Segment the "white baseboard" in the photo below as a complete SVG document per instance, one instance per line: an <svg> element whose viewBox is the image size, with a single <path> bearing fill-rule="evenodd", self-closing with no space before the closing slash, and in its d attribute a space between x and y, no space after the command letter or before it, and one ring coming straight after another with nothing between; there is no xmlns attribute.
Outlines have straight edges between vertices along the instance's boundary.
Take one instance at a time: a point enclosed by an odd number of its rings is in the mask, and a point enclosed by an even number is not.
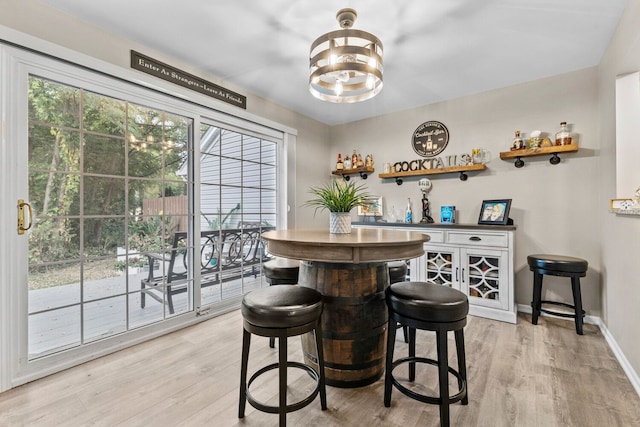
<svg viewBox="0 0 640 427"><path fill-rule="evenodd" d="M585 316L584 323L592 324L598 326L613 353L620 364L635 390L639 397L640 395L640 378L629 362L613 337L600 317L596 316ZM518 312L531 313L532 309L530 305L518 304ZM541 313L541 316L558 317L545 313Z"/></svg>

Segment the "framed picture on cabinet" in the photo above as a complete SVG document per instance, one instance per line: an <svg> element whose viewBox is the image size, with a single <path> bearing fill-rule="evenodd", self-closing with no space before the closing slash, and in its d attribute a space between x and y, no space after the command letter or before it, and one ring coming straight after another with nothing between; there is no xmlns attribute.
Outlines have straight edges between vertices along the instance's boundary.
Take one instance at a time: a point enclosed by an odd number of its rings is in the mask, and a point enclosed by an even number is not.
<svg viewBox="0 0 640 427"><path fill-rule="evenodd" d="M367 204L360 206L358 206L358 210L357 214L360 216L368 216L379 217L383 216L383 204L381 196L372 196L367 199Z"/></svg>
<svg viewBox="0 0 640 427"><path fill-rule="evenodd" d="M492 200L483 200L479 216L478 224L493 225L506 225L510 223L509 214L512 199L496 199Z"/></svg>

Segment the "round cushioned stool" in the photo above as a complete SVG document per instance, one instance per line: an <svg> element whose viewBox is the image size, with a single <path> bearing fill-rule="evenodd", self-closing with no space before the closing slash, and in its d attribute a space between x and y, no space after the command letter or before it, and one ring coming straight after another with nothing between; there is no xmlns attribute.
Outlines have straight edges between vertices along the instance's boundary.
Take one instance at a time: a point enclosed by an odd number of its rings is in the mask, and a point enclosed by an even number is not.
<svg viewBox="0 0 640 427"><path fill-rule="evenodd" d="M406 277L408 270L406 261L391 261L387 262L388 270L389 274L390 284L406 281ZM408 343L408 332L406 327L403 327L403 331L405 343ZM398 327L402 327L399 324Z"/></svg>
<svg viewBox="0 0 640 427"><path fill-rule="evenodd" d="M536 254L527 256L528 265L534 274L532 310L532 324L537 324L539 315L543 312L562 317L574 318L576 331L578 335L583 335L583 318L586 314L582 307L580 283L580 277L585 277L588 267L588 262L583 259L573 257L558 255ZM573 304L569 304L561 302L542 300L542 284L544 275L549 275L566 277L570 277L571 281L573 298ZM571 309L574 313L567 313L557 312L542 308L542 304L547 304L563 306Z"/></svg>
<svg viewBox="0 0 640 427"><path fill-rule="evenodd" d="M396 387L402 393L421 402L440 405L441 426L449 426L449 404L461 401L463 405L468 404L465 354L463 329L466 324L469 306L467 297L462 292L448 287L426 282L403 282L392 284L386 291L386 300L389 311L389 318L386 366L384 389L384 405L390 407L392 386ZM403 386L393 375L393 370L401 364L409 363L409 381L415 381L415 362L437 366L439 375L439 397L425 396ZM437 353L438 360L415 357L416 329L432 331L436 331ZM409 328L409 356L393 361L394 344L396 332L396 322ZM447 331L454 331L457 353L458 371L448 366ZM449 372L458 379L459 390L454 396L449 396L448 377Z"/></svg>
<svg viewBox="0 0 640 427"><path fill-rule="evenodd" d="M239 409L239 418L243 418L247 401L254 407L263 412L279 414L279 426L286 426L286 414L300 409L311 403L319 393L322 411L327 408L321 322L321 314L323 309L322 294L310 288L296 286L276 285L251 291L244 296L241 307L243 318L243 347L242 352ZM279 361L259 369L247 380L248 363L251 334L269 337L277 337L279 341ZM315 336L318 365L318 371L306 364L287 360L287 337L304 334L313 331ZM250 392L250 386L258 377L266 372L277 368L279 373L279 406L268 406L254 399ZM316 382L314 390L304 399L292 404L287 404L287 367L299 368L307 372Z"/></svg>
<svg viewBox="0 0 640 427"><path fill-rule="evenodd" d="M408 269L406 261L391 261L387 263L390 280L390 284L405 281Z"/></svg>
<svg viewBox="0 0 640 427"><path fill-rule="evenodd" d="M263 264L263 271L266 281L271 285L294 285L298 283L300 264L298 260L294 260L277 257L264 263ZM269 340L269 346L274 349L275 346L275 338L271 337Z"/></svg>
<svg viewBox="0 0 640 427"><path fill-rule="evenodd" d="M299 261L278 257L263 263L263 271L266 280L270 285L293 284L298 284L299 268Z"/></svg>

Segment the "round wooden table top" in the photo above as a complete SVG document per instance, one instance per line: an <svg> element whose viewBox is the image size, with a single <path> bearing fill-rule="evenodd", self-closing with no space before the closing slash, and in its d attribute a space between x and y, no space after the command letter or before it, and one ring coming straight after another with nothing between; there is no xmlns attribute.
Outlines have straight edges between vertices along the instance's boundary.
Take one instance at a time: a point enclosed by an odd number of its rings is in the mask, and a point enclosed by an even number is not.
<svg viewBox="0 0 640 427"><path fill-rule="evenodd" d="M267 243L268 251L277 256L308 261L339 263L351 263L384 262L394 260L415 258L424 254L423 243L429 240L429 236L420 232L379 229L354 228L350 234L332 234L326 229L294 229L266 231L261 236Z"/></svg>

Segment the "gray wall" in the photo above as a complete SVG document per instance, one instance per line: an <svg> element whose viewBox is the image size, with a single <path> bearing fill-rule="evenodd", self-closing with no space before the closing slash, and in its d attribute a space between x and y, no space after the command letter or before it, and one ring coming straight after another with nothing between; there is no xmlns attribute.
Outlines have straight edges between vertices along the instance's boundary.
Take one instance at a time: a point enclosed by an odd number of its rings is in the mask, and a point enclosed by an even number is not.
<svg viewBox="0 0 640 427"><path fill-rule="evenodd" d="M640 322L640 275L636 269L640 259L640 217L617 216L608 212L608 200L616 196L616 167L615 163L616 147L615 120L615 76L640 70L640 0L630 0L614 37L598 69L598 82L599 104L598 119L600 126L599 138L601 142L599 157L600 164L598 202L597 206L600 216L599 228L592 230L598 233L601 246L603 320L623 353L636 373L640 373L640 334L637 327ZM632 197L632 193L625 196Z"/></svg>
<svg viewBox="0 0 640 427"><path fill-rule="evenodd" d="M536 253L560 253L585 258L591 265L583 284L584 306L590 315L601 315L600 285L601 281L599 219L599 163L600 141L597 124L597 69L591 68L580 71L444 102L335 127L332 131L332 153L357 151L374 155L376 171L381 171L383 163L419 158L410 145L412 132L424 121L435 120L443 122L450 131L450 142L442 155L470 153L473 147L481 147L490 151L492 157L486 171L470 173L467 181L460 181L457 174L429 175L433 185L429 198L434 219L440 221L440 205L456 205L459 223L477 223L482 200L512 198L511 216L517 226L515 241L516 301L521 304L530 304L532 291L532 273L528 270L526 255ZM537 129L553 135L558 130L560 121L567 121L578 138L579 153L561 155L562 162L552 166L546 157L525 158L525 167L516 169L511 161L500 160L499 152L509 150L516 129L528 133ZM388 207L394 204L397 211L404 212L409 196L412 201L415 222L419 220L421 194L417 185L418 178L408 179L399 187L393 180L380 180L376 174L364 181L372 193L382 195L386 213ZM569 280L551 277L544 281L548 298L571 300Z"/></svg>

